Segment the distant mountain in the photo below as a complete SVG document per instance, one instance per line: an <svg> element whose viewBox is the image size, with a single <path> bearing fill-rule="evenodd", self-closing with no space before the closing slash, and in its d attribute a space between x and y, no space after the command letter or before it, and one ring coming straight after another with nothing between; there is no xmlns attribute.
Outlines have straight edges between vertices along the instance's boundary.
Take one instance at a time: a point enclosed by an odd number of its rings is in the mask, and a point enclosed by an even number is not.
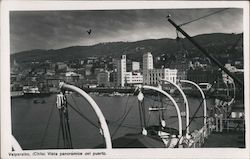
<svg viewBox="0 0 250 159"><path fill-rule="evenodd" d="M15 60L20 62L25 61L41 61L46 60L59 61L63 61L73 59L77 59L86 57L91 56L97 56L110 55L114 57L118 57L123 54L127 55L133 59L142 58L142 54L149 51L155 56L163 54L174 55L182 53L181 49L186 49L190 57L191 56L202 56L202 54L190 43L188 39L169 39L166 38L162 39L151 39L133 42L113 42L101 43L91 46L74 46L60 49L52 50L34 50L19 52L11 55L11 60L16 59ZM210 54L219 55L234 54L235 57L242 57L243 34L232 34L216 33L211 34L206 34L200 35L193 37L196 41L204 47Z"/></svg>

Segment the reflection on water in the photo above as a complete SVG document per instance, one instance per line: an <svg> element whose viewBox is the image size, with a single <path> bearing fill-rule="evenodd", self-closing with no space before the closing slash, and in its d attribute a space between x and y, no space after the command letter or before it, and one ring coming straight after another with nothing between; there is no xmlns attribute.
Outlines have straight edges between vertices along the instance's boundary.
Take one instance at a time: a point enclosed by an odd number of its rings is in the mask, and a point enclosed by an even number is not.
<svg viewBox="0 0 250 159"><path fill-rule="evenodd" d="M11 100L12 104L12 132L23 149L39 149L62 148L62 138L57 136L62 136L59 132L59 117L56 105L56 95L52 95L44 98L15 98ZM102 96L92 96L102 111L108 123L112 139L114 139L129 133L137 133L141 131L140 124L138 102L135 96L126 96L120 97L116 96L112 97ZM69 106L69 119L73 144L73 148L92 148L103 143L103 139L95 125L99 125L98 120L94 112L88 103L81 97L75 94L70 94L67 98L69 104L80 111L83 115L92 121L91 123L84 119L72 109ZM145 99L146 121L147 125L155 125L159 124L159 112L148 111L150 106L151 108L162 104L157 102L155 97L146 97ZM174 106L167 100L163 99L164 107L167 106L164 112L164 117L168 127L178 129L178 123ZM202 127L203 121L203 107L201 107L196 115L196 117L190 126L190 131ZM201 102L201 99L188 97L191 118ZM182 99L177 99L178 105L183 113L185 110ZM185 129L185 117L182 117L183 129ZM208 99L207 103L208 107L211 105L212 101ZM121 127L116 131L117 128L120 124L123 120ZM50 113L53 114L49 120Z"/></svg>

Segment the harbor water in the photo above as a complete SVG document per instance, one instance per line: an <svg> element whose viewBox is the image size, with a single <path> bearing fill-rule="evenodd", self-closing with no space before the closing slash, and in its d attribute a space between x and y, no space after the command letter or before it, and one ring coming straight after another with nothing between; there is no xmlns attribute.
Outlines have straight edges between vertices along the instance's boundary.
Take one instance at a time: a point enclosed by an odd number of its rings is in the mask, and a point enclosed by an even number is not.
<svg viewBox="0 0 250 159"><path fill-rule="evenodd" d="M63 148L62 134L60 134L60 120L58 110L56 106L56 95L52 95L47 97L12 98L11 103L12 133L23 149L50 149ZM138 103L136 96L105 96L91 95L99 106L106 118L112 139L120 137L126 134L141 133L141 128ZM67 95L70 129L72 138L73 148L78 149L93 148L104 143L103 137L100 133L99 124L98 120L93 110L85 99L76 94L72 93L72 94ZM159 102L156 97L149 96L145 96L144 106L145 108L145 117L147 126L154 125L159 125L159 111L149 111L149 107L155 107L163 104L164 109L164 119L166 122L167 127L178 129L177 113L172 103L167 100ZM203 105L201 98L188 97L188 101L190 109L190 118L192 118L195 112L200 105L202 105L200 109L197 112L190 125L190 130L191 132L202 127L204 118L203 115ZM175 97L176 101L182 112L185 112L185 107L183 103L183 99L180 97ZM186 128L185 113L182 113L182 126L185 131ZM208 111L213 104L213 100L207 100Z"/></svg>

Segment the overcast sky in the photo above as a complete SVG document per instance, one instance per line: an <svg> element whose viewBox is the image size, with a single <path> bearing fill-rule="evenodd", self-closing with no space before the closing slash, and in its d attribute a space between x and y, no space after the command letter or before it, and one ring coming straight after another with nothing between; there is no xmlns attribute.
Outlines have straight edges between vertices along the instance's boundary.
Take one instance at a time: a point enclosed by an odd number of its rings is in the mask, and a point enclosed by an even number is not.
<svg viewBox="0 0 250 159"><path fill-rule="evenodd" d="M125 41L136 41L145 39L176 38L176 32L173 26L165 18L170 12L172 20L179 24L189 21L214 12L221 9L185 9L159 10L134 10L90 11L12 11L10 14L10 35L11 53L34 49L55 49L78 45L92 45L102 42ZM182 27L186 32L192 36L207 33L241 33L243 30L243 10L241 9L231 8L224 11L194 22ZM92 29L91 36L85 31Z"/></svg>

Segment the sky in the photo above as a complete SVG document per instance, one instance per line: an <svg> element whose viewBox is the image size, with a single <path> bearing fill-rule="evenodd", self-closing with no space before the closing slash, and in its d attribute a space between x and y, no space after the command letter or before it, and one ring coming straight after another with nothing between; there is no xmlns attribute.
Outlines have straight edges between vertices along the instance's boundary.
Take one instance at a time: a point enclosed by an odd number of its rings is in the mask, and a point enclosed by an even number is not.
<svg viewBox="0 0 250 159"><path fill-rule="evenodd" d="M178 25L198 18L220 10L222 8L211 9L162 9L140 10L97 10L87 11L89 10L73 11L10 11L10 52L14 53L22 51L37 49L57 49L72 46L76 46L93 45L99 43L121 41L135 41L147 39L176 38L176 29L167 21L166 16L171 13L171 19L178 24ZM238 8L230 8L221 12L191 23L181 27L191 36L210 33L243 33L243 10ZM90 28L92 31L90 35L87 32Z"/></svg>

